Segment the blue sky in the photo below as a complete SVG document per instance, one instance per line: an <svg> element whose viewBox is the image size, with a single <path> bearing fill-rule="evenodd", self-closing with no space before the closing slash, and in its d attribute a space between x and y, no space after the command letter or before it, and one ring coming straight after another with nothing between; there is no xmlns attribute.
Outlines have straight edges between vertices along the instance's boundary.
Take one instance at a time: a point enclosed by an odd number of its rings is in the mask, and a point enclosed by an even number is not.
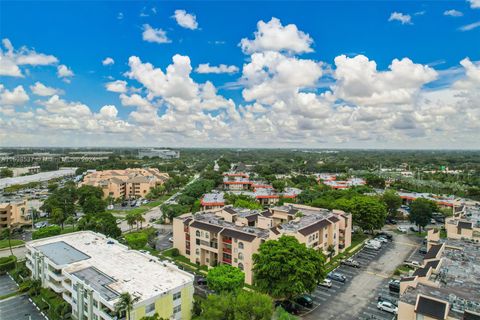
<svg viewBox="0 0 480 320"><path fill-rule="evenodd" d="M479 134L478 121L480 100L476 91L480 85L480 2L473 1L309 1L305 2L243 1L148 2L126 1L119 2L1 1L0 35L14 47L11 56L4 42L3 56L17 64L22 76L0 72L0 128L0 145L82 145L257 146L358 147L478 148ZM156 81L154 72L144 79L132 70L128 59L133 56L165 72L176 54L189 59L178 64L192 68L182 82L192 82L192 87L175 90L175 82L163 79ZM221 64L238 68L238 72L201 74L194 70L205 62L215 67ZM33 53L56 57L49 63L18 64L19 57ZM292 66L291 82L278 78L278 65ZM148 40L144 34L148 28L165 33L168 40ZM58 91L36 95L31 86L38 82ZM309 77L294 64L303 62L319 68ZM125 80L125 89L107 91L106 83ZM210 81L216 89L215 97L205 98L204 85ZM394 72L388 69L393 60L410 59ZM248 74L248 66L253 67L254 55L262 65L252 74ZM256 24L262 20L272 33L263 35ZM141 97L143 102L126 105L124 97ZM256 48L249 51L238 44L245 38ZM73 75L58 76L59 65L64 65ZM184 25L174 17L176 10L183 10ZM372 69L361 57L376 64L374 72L362 80ZM103 65L102 61L109 56L114 64ZM296 40L304 49L291 49ZM467 68L459 63L468 57ZM294 26L293 33L288 33L287 26ZM343 54L347 60L336 61Z"/></svg>

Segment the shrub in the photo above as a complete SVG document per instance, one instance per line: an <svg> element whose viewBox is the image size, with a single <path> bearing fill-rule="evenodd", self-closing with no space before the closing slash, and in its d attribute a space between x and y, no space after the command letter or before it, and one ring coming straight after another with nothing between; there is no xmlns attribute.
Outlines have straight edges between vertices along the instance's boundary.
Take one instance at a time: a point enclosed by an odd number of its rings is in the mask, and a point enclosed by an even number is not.
<svg viewBox="0 0 480 320"><path fill-rule="evenodd" d="M148 236L146 233L142 232L134 232L125 235L125 239L130 247L133 249L140 249L144 248L148 241Z"/></svg>
<svg viewBox="0 0 480 320"><path fill-rule="evenodd" d="M16 257L11 255L12 256L2 257L0 259L0 274L14 269L15 268L15 264L17 260Z"/></svg>
<svg viewBox="0 0 480 320"><path fill-rule="evenodd" d="M34 240L49 237L61 234L61 230L62 231L60 226L48 226L33 232L32 235L32 239Z"/></svg>
<svg viewBox="0 0 480 320"><path fill-rule="evenodd" d="M172 257L176 257L180 255L178 254L180 254L178 249L177 248L173 248L171 251L171 253Z"/></svg>

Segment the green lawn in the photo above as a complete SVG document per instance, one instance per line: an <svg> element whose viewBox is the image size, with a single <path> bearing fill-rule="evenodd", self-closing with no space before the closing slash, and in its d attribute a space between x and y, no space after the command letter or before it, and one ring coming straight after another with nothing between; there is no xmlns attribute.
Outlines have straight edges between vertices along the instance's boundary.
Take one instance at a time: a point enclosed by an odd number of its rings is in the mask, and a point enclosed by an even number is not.
<svg viewBox="0 0 480 320"><path fill-rule="evenodd" d="M15 239L11 239L11 245L12 247L24 244L25 242L21 240ZM8 238L4 240L0 240L0 249L8 248L9 246Z"/></svg>

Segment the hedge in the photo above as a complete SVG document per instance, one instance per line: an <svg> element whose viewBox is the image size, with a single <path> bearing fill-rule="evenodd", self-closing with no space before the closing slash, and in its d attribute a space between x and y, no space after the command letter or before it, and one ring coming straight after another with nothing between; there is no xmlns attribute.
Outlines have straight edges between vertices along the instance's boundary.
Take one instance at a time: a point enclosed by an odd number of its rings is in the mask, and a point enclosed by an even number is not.
<svg viewBox="0 0 480 320"><path fill-rule="evenodd" d="M141 249L145 247L148 241L148 235L144 232L134 232L125 235L125 239L130 247L133 249Z"/></svg>
<svg viewBox="0 0 480 320"><path fill-rule="evenodd" d="M34 240L49 237L53 236L60 235L62 231L60 226L48 226L33 232L32 235L32 239Z"/></svg>

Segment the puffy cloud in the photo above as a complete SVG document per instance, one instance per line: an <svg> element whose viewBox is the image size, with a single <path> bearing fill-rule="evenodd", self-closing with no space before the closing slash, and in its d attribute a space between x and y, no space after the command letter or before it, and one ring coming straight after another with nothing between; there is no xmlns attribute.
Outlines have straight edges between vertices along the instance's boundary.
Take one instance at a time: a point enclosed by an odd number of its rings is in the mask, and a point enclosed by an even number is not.
<svg viewBox="0 0 480 320"><path fill-rule="evenodd" d="M189 29L194 30L198 28L198 24L196 20L196 16L192 14L187 13L185 10L175 10L174 14L174 18L179 26Z"/></svg>
<svg viewBox="0 0 480 320"><path fill-rule="evenodd" d="M48 96L64 94L62 90L51 87L46 86L40 82L36 81L34 85L30 86L31 91L36 95L41 96Z"/></svg>
<svg viewBox="0 0 480 320"><path fill-rule="evenodd" d="M115 92L119 93L123 93L127 92L127 82L122 80L117 80L115 81L106 83L106 85L105 86L107 91Z"/></svg>
<svg viewBox="0 0 480 320"><path fill-rule="evenodd" d="M337 97L349 102L362 105L403 104L410 103L423 85L436 79L438 75L436 71L430 67L413 63L409 58L403 58L402 60L394 59L389 67L390 71L379 72L376 67L376 63L361 55L351 58L342 55L335 58L336 69L334 72L334 76L337 81L333 87L334 92Z"/></svg>
<svg viewBox="0 0 480 320"><path fill-rule="evenodd" d="M106 66L109 65L113 65L115 63L114 59L110 57L106 57L103 61L102 59L102 65Z"/></svg>
<svg viewBox="0 0 480 320"><path fill-rule="evenodd" d="M477 22L476 22L462 26L458 29L461 31L470 31L479 27L480 27L480 21L479 21Z"/></svg>
<svg viewBox="0 0 480 320"><path fill-rule="evenodd" d="M144 24L143 26L143 30L142 37L144 41L156 43L170 43L171 41L169 40L165 31L161 29L156 29L152 27L148 24Z"/></svg>
<svg viewBox="0 0 480 320"><path fill-rule="evenodd" d="M411 20L411 16L407 14L405 14L398 12L392 12L388 20L389 21L398 21L402 23L400 24L413 24Z"/></svg>
<svg viewBox="0 0 480 320"><path fill-rule="evenodd" d="M102 118L109 119L114 119L117 117L118 111L114 105L104 105L99 111L99 113Z"/></svg>
<svg viewBox="0 0 480 320"><path fill-rule="evenodd" d="M473 9L477 9L480 8L480 0L466 0L470 3L470 7Z"/></svg>
<svg viewBox="0 0 480 320"><path fill-rule="evenodd" d="M74 75L73 71L65 65L59 65L57 68L57 75L59 78L63 78L65 82L69 82L71 80L67 79L74 76Z"/></svg>
<svg viewBox="0 0 480 320"><path fill-rule="evenodd" d="M453 87L460 89L480 89L480 62L473 62L468 58L464 58L460 63L463 68L465 72L465 78L459 80L454 83Z"/></svg>
<svg viewBox="0 0 480 320"><path fill-rule="evenodd" d="M239 71L238 67L237 67L233 65L229 65L221 64L217 66L212 66L208 63L204 64L201 64L194 70L198 73L204 74L213 73L217 74L224 73L235 73Z"/></svg>
<svg viewBox="0 0 480 320"><path fill-rule="evenodd" d="M23 77L22 73L19 67L23 65L37 66L41 66L52 65L58 63L58 59L52 55L47 55L42 53L38 53L34 50L29 49L25 47L20 48L20 50L15 50L12 44L9 39L3 39L2 44L6 51L0 50L0 75L4 76Z"/></svg>
<svg viewBox="0 0 480 320"><path fill-rule="evenodd" d="M453 9L449 10L445 10L443 14L446 16L457 17L459 17L463 16L463 13L457 10Z"/></svg>
<svg viewBox="0 0 480 320"><path fill-rule="evenodd" d="M29 97L23 87L23 86L20 85L16 87L12 90L11 91L5 88L4 87L4 86L0 84L0 106L17 106L21 105L25 103L29 100Z"/></svg>
<svg viewBox="0 0 480 320"><path fill-rule="evenodd" d="M282 25L280 20L274 17L269 22L259 21L257 24L257 30L254 34L254 39L252 40L245 38L241 40L240 45L242 49L245 53L250 53L266 51L285 51L293 53L304 53L314 51L311 47L313 40L309 35L299 30L296 25L292 24L284 26Z"/></svg>
<svg viewBox="0 0 480 320"><path fill-rule="evenodd" d="M77 118L86 118L92 115L90 108L86 105L79 102L68 102L62 99L58 95L54 95L46 101L40 101L39 104L45 107L46 111L52 114L60 114L70 116Z"/></svg>

